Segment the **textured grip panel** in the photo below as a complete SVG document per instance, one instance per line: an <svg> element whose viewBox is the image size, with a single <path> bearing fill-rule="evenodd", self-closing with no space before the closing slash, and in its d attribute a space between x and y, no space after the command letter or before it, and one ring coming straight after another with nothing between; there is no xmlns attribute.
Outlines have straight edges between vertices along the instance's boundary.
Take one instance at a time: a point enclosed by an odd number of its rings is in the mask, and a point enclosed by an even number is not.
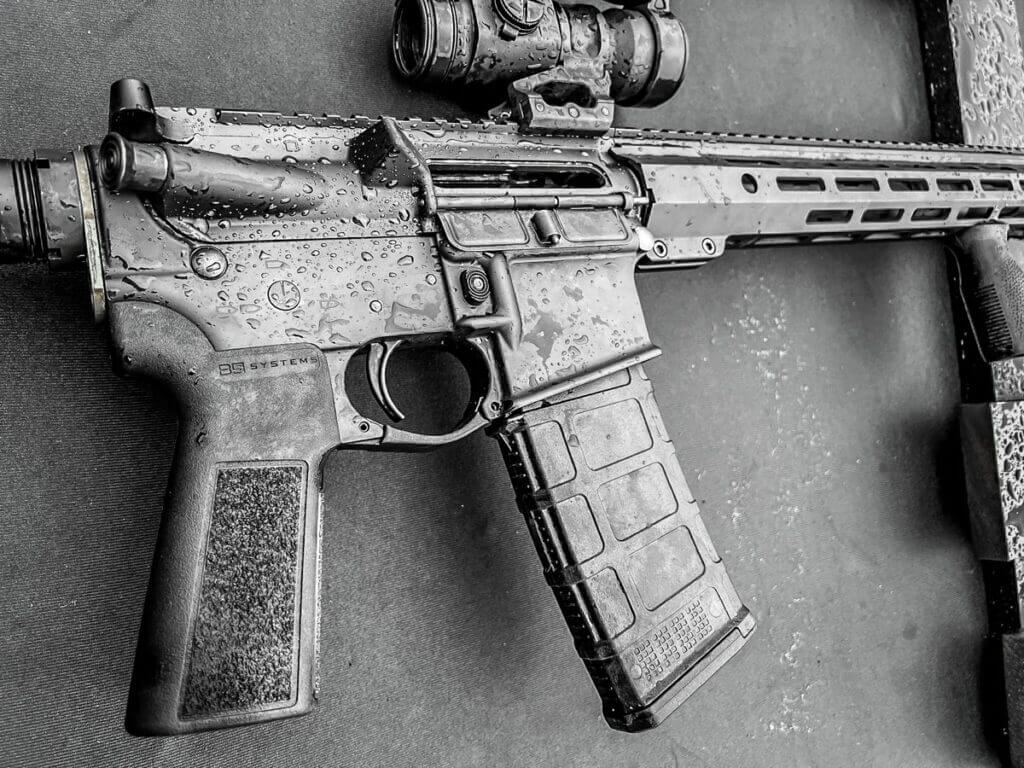
<svg viewBox="0 0 1024 768"><path fill-rule="evenodd" d="M961 295L978 345L985 360L995 361L1024 353L1024 249L1018 241L1007 241L1007 226L1000 224L983 224L971 228L960 237L961 249L956 253L961 285Z"/></svg>
<svg viewBox="0 0 1024 768"><path fill-rule="evenodd" d="M223 466L218 469L203 573L192 637L192 646L182 702L182 716L195 717L245 711L293 700L298 649L300 564L298 558L305 490L305 464L258 466Z"/></svg>
<svg viewBox="0 0 1024 768"><path fill-rule="evenodd" d="M168 735L254 723L304 714L312 708L316 691L320 531L320 467L324 453L340 441L327 365L318 351L302 345L215 351L196 326L168 308L134 302L117 302L110 309L117 358L127 374L154 377L176 393L180 410L179 437L144 611L126 715L126 729L138 735Z"/></svg>
<svg viewBox="0 0 1024 768"><path fill-rule="evenodd" d="M740 601L707 534L664 429L649 380L638 365L620 376L508 420L497 432L522 511L525 516L549 581L582 657L603 700L606 720L615 728L634 732L656 726L741 647L754 628L754 619Z"/></svg>

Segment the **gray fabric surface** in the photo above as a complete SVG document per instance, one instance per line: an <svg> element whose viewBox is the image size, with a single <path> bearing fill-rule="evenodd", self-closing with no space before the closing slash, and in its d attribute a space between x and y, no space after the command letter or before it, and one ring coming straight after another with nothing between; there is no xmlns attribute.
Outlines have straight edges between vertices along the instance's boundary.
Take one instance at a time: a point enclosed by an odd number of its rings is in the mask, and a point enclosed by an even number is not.
<svg viewBox="0 0 1024 768"><path fill-rule="evenodd" d="M81 281L21 268L0 269L0 536L0 765L122 766L462 766L951 766L996 764L982 736L977 675L985 618L980 576L968 546L954 417L958 389L944 265L938 245L877 245L733 253L699 272L645 275L638 280L653 335L666 354L647 368L709 530L760 625L751 643L662 728L639 736L611 731L543 577L496 446L481 434L431 455L334 454L326 469L321 706L311 717L227 732L141 741L122 732L123 709L175 431L173 407L158 390L111 375L103 329L92 326ZM0 17L0 156L96 141L104 134L107 84L129 73L147 79L159 104L375 114L458 114L459 108L396 81L385 64L392 4L385 2L7 2ZM676 5L693 43L688 83L673 102L653 111L622 111L621 125L925 140L929 130L912 3L883 0L695 0Z"/></svg>

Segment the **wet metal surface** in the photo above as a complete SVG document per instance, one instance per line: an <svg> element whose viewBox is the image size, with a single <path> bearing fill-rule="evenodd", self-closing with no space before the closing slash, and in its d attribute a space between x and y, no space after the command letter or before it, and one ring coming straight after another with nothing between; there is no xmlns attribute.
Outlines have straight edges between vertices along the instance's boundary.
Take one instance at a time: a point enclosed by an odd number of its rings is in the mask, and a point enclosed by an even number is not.
<svg viewBox="0 0 1024 768"><path fill-rule="evenodd" d="M654 267L698 265L722 254L728 247L936 236L963 230L986 218L999 218L1012 228L1024 226L1024 160L1006 151L890 143L793 140L667 131L621 130L605 137L521 135L509 124L300 116L188 108L159 109L161 123L193 138L188 148L124 141L112 133L100 153L158 157L155 187L140 171L144 160L135 160L131 174L114 173L116 190L98 189L109 248L105 270L108 302L140 300L167 304L201 328L217 349L309 341L325 351L355 350L386 338L426 340L468 329L489 345L487 329L503 342L495 350L503 365L490 376L507 403L537 400L541 392L653 351L631 276L638 256ZM505 310L484 296L471 302L462 295L462 274L482 265L510 288ZM211 247L218 255L216 274L197 272L195 257ZM662 246L638 254L641 221ZM166 219L147 208L155 190ZM173 184L166 181L166 167L179 167ZM505 255L500 268L491 264L495 250ZM339 410L349 412L339 392Z"/></svg>

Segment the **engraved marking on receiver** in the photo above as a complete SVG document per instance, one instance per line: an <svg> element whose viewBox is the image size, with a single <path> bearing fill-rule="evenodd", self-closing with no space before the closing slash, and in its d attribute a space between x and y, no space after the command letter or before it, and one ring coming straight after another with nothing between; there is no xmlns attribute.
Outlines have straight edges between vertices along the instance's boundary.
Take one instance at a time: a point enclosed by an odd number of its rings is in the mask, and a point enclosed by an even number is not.
<svg viewBox="0 0 1024 768"><path fill-rule="evenodd" d="M320 363L319 358L313 351L302 353L271 353L224 360L217 365L218 376L234 381L304 373L316 370Z"/></svg>
<svg viewBox="0 0 1024 768"><path fill-rule="evenodd" d="M276 308L283 311L289 311L294 309L299 305L301 298L301 293L298 287L292 282L288 280L282 280L272 283L268 290L268 298L271 304Z"/></svg>

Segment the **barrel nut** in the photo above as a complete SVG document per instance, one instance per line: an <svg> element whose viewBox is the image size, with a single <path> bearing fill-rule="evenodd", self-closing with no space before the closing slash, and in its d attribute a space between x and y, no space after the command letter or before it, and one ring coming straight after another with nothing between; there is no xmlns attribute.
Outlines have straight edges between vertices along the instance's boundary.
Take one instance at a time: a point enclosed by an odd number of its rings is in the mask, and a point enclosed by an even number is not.
<svg viewBox="0 0 1024 768"><path fill-rule="evenodd" d="M709 256L715 256L718 250L718 246L712 238L704 238L701 242L701 248L704 253Z"/></svg>
<svg viewBox="0 0 1024 768"><path fill-rule="evenodd" d="M490 285L489 280L486 274L482 269L474 267L466 270L461 273L460 280L463 293L467 301L472 305L477 306L483 303L487 299L490 294Z"/></svg>
<svg viewBox="0 0 1024 768"><path fill-rule="evenodd" d="M207 246L203 246L193 250L190 257L190 263L193 270L198 276L206 280L216 280L225 274L228 264L227 259L223 252L216 248Z"/></svg>

